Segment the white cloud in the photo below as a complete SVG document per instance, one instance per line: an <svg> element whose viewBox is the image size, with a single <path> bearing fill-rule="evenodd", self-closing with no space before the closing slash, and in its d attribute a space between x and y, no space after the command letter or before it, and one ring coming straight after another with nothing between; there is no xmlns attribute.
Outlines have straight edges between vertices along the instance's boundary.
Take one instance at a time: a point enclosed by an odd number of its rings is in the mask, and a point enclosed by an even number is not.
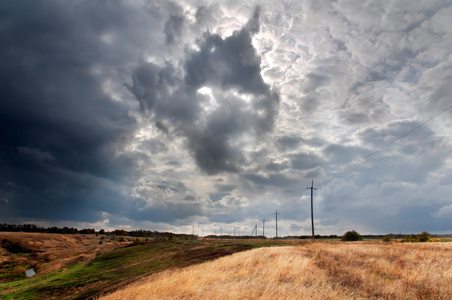
<svg viewBox="0 0 452 300"><path fill-rule="evenodd" d="M442 207L439 210L433 214L434 217L439 218L450 218L452 215L452 205L447 205Z"/></svg>
<svg viewBox="0 0 452 300"><path fill-rule="evenodd" d="M256 1L200 1L177 1L121 2L106 9L100 4L89 4L93 13L80 15L64 5L52 7L56 13L66 17L58 21L63 31L54 32L55 40L38 39L42 45L19 43L12 29L6 44L15 49L3 54L25 53L23 64L14 63L17 59L3 59L3 72L18 72L24 76L4 76L16 81L0 86L13 99L25 99L22 106L32 108L19 115L20 107L10 102L0 104L1 117L8 115L14 130L8 131L8 143L0 147L1 178L13 177L17 189L0 186L8 206L26 207L27 195L17 192L28 188L40 195L39 191L24 181L39 172L42 183L54 195L74 196L61 207L84 208L100 219L95 226L139 226L143 224L174 230L195 223L208 227L210 222L252 229L256 220L273 218L276 209L281 212L283 234L303 234L310 222L307 185L313 180L319 189L316 193L316 226L320 234L341 233L350 227L372 233L386 233L402 227L412 232L422 225L442 232L450 230L450 224L441 222L450 211L451 132L447 129L427 140L423 138L442 129L450 121L451 111L446 111L426 124L422 124L449 106L451 97L452 35L452 5L447 1L257 1L261 10L255 10ZM101 195L112 198L108 213L81 198L88 195L90 199ZM93 178L104 178L109 188L98 192ZM31 58L40 56L51 67L39 68ZM28 28L32 36L51 36L37 28ZM64 46L75 42L85 51L68 51ZM37 11L36 19L46 24L45 11ZM54 174L56 169L72 176L63 180ZM48 56L39 49L53 49L53 54ZM102 12L103 23L99 25L97 12ZM13 29L20 29L20 23L11 22ZM125 193L115 194L115 185ZM423 216L421 225L413 216ZM32 212L22 210L21 218ZM32 162L27 170L23 161Z"/></svg>

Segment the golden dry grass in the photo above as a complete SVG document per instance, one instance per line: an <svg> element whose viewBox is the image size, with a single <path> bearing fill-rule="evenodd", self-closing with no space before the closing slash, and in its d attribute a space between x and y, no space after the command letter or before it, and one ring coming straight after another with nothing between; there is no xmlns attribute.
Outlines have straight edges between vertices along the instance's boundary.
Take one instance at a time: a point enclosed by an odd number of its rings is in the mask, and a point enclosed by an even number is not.
<svg viewBox="0 0 452 300"><path fill-rule="evenodd" d="M213 261L179 270L167 271L151 276L144 281L133 285L101 299L287 299L452 299L452 243L396 244L360 243L317 243L300 246L264 248L239 253Z"/></svg>

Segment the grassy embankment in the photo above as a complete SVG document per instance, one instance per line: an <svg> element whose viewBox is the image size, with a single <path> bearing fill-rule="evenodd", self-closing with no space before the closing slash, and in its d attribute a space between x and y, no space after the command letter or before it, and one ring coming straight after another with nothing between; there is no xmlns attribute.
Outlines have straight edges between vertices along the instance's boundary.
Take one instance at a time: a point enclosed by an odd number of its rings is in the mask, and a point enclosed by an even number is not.
<svg viewBox="0 0 452 300"><path fill-rule="evenodd" d="M197 264L237 252L274 244L270 241L176 241L154 242L117 249L126 245L116 241L104 242L99 246L99 238L78 236L30 234L22 236L21 244L32 252L20 253L10 253L1 247L0 273L4 274L0 282L0 299L85 299L109 292L134 282L148 275L170 269L175 269ZM25 278L24 270L32 265L38 270L38 274L31 278ZM38 243L44 238L50 241L46 247L54 247L54 251L41 256L46 252L45 245ZM78 245L86 242L86 246L74 252ZM8 235L9 240L17 239L17 234Z"/></svg>
<svg viewBox="0 0 452 300"><path fill-rule="evenodd" d="M384 244L380 242L330 243L319 242L302 246L255 249L251 251L239 253L210 262L178 270L172 270L152 275L143 282L137 283L101 299L107 300L122 299L451 299L452 291L452 243L392 243Z"/></svg>

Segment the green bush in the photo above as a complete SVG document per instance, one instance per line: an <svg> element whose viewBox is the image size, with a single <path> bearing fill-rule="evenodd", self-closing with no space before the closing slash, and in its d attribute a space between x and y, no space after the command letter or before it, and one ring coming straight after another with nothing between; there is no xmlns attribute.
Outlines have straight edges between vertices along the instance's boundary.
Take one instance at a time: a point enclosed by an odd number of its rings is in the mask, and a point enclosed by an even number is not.
<svg viewBox="0 0 452 300"><path fill-rule="evenodd" d="M341 241L359 241L363 240L362 236L354 230L352 231L348 231L342 236Z"/></svg>
<svg viewBox="0 0 452 300"><path fill-rule="evenodd" d="M383 242L388 243L392 241L394 237L391 235L386 235L388 236L384 236L382 239Z"/></svg>
<svg viewBox="0 0 452 300"><path fill-rule="evenodd" d="M413 234L413 235L406 236L403 241L404 242L418 242L418 240L417 236Z"/></svg>
<svg viewBox="0 0 452 300"><path fill-rule="evenodd" d="M430 240L430 235L429 233L424 231L420 234L418 234L417 239L420 242L426 242Z"/></svg>

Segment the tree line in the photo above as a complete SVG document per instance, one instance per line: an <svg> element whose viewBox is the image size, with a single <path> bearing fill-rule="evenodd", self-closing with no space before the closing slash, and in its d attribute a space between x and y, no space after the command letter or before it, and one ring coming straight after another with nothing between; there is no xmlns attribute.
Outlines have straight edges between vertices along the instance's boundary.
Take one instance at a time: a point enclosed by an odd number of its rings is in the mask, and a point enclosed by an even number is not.
<svg viewBox="0 0 452 300"><path fill-rule="evenodd" d="M106 231L102 229L98 231L90 228L86 229L79 229L72 227L64 227L62 228L54 226L52 227L44 227L38 226L34 224L10 224L4 223L0 225L0 232L25 232L44 233L67 234L94 234L122 236L143 237L147 238L160 239L164 238L168 240L175 239L196 239L197 237L193 235L183 234L177 234L169 232L161 232L146 230L139 230L127 231L122 229L118 229L111 231Z"/></svg>

